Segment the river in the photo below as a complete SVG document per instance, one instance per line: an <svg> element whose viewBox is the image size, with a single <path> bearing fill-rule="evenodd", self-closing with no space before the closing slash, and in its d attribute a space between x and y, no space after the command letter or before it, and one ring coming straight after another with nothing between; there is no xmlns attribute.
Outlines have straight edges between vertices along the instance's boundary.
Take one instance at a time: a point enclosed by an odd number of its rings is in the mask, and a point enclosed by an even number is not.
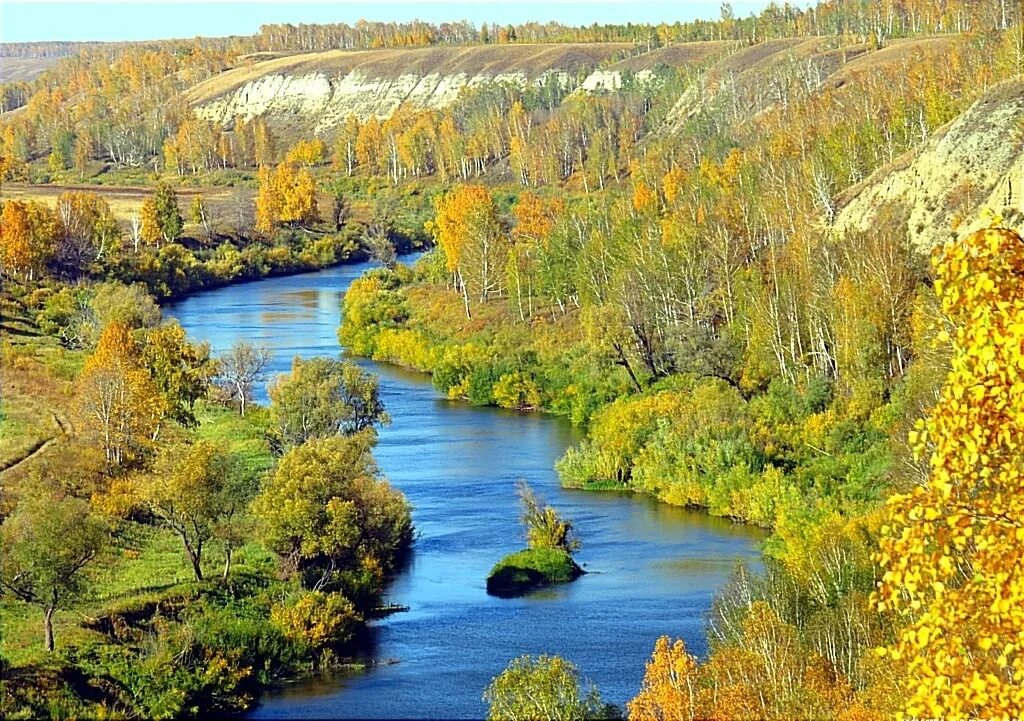
<svg viewBox="0 0 1024 721"><path fill-rule="evenodd" d="M712 598L739 558L757 563L758 531L628 494L562 490L552 465L580 435L561 418L474 407L441 398L426 376L367 361L359 361L381 377L382 396L393 423L382 430L375 454L384 473L411 501L417 536L410 566L391 584L388 600L410 608L372 623L373 657L382 662L364 673L304 681L266 695L248 718L482 718L487 711L480 694L489 681L519 654L558 654L574 662L599 688L605 700L621 705L636 693L655 639L662 634L683 637L692 653L706 652L706 617ZM293 356L338 355L337 331L341 315L340 300L347 286L370 265L358 264L227 287L192 296L165 309L195 338L209 341L216 353L240 339L268 344L275 353L273 371L286 371ZM573 519L584 545L576 557L589 573L571 584L507 601L485 593L485 577L496 560L525 545L519 522L514 483L525 477L543 498Z"/></svg>

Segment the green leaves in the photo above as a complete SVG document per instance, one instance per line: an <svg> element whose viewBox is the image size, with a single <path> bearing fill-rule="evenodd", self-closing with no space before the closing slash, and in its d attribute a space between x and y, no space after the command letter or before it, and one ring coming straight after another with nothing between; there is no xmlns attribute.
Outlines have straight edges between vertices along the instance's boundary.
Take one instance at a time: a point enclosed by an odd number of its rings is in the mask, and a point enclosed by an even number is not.
<svg viewBox="0 0 1024 721"><path fill-rule="evenodd" d="M368 562L386 571L394 568L400 555L411 541L412 529L409 505L402 494L377 477L377 469L370 452L375 439L371 430L364 430L352 435L313 439L287 452L253 504L252 512L260 521L265 543L280 556L290 570L302 572L307 585L319 587L338 586L342 574L357 571Z"/></svg>
<svg viewBox="0 0 1024 721"><path fill-rule="evenodd" d="M492 721L582 721L586 719L609 719L609 708L602 703L598 690L589 681L580 678L578 669L570 662L558 656L543 655L536 657L524 655L510 662L507 668L490 682L482 697L490 705L488 719Z"/></svg>
<svg viewBox="0 0 1024 721"><path fill-rule="evenodd" d="M278 377L270 386L269 394L272 401L271 414L277 424L281 440L287 446L300 445L310 439L327 437L339 434L350 435L366 431L372 432L375 425L388 423L389 419L379 395L379 383L377 377L363 370L356 363L320 357L305 360L295 357L290 375Z"/></svg>

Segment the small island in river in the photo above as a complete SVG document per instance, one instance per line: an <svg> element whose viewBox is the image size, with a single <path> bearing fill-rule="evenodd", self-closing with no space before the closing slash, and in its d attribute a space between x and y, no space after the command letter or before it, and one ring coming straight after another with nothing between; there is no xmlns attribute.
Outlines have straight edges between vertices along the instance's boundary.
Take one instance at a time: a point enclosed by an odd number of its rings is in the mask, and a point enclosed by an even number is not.
<svg viewBox="0 0 1024 721"><path fill-rule="evenodd" d="M553 507L544 505L524 481L520 481L517 486L522 506L522 520L526 529L528 548L508 555L493 567L487 579L487 593L504 598L515 597L544 586L571 582L586 573L575 561L572 554L582 545L575 535L572 523L562 517Z"/></svg>
<svg viewBox="0 0 1024 721"><path fill-rule="evenodd" d="M515 597L544 586L570 582L585 574L584 570L576 563L571 554L564 550L553 548L539 548L524 550L508 555L493 567L487 579L487 592L492 595L503 597Z"/></svg>

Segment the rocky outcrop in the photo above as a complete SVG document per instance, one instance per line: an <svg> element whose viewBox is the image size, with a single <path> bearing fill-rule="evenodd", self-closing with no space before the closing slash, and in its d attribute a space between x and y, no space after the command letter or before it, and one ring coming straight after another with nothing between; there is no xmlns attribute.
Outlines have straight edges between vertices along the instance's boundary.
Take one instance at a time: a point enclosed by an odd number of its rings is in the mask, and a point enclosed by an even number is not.
<svg viewBox="0 0 1024 721"><path fill-rule="evenodd" d="M1024 211L1024 82L1012 81L995 87L955 120L932 136L922 148L905 156L896 163L880 170L839 197L835 228L839 232L869 229L883 214L905 220L907 233L916 247L925 250L978 229L990 222L981 212L986 208L1012 222L1020 221Z"/></svg>
<svg viewBox="0 0 1024 721"><path fill-rule="evenodd" d="M638 81L650 76L654 67L695 65L725 50L729 43L683 43L651 50L625 43L482 46L361 51L329 51L271 58L234 68L204 82L189 91L187 97L200 116L228 126L236 116L248 119L261 116L277 129L290 128L301 134L327 135L351 114L361 119L390 117L403 102L418 108L440 109L451 105L465 88L491 81L520 85L557 83L564 88L581 92L609 92L619 90L627 76Z"/></svg>
<svg viewBox="0 0 1024 721"><path fill-rule="evenodd" d="M464 88L488 81L506 82L524 86L531 80L523 73L504 73L468 76L463 73L446 76L436 73L421 75L409 73L388 77L368 77L357 69L343 76L331 77L321 71L302 75L269 74L249 82L237 89L197 107L197 111L202 117L226 124L237 116L249 119L258 116L306 118L315 134L321 135L341 124L350 113L363 120L373 117L388 118L403 102L419 108L442 108L450 105ZM536 82L548 80L546 74ZM565 77L558 77L559 82L565 82Z"/></svg>

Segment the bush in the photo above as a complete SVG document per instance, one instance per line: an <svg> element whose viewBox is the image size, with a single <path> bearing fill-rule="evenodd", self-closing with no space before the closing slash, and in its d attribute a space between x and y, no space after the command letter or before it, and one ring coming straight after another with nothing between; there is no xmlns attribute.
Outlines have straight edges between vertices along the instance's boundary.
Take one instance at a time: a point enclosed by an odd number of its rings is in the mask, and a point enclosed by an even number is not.
<svg viewBox="0 0 1024 721"><path fill-rule="evenodd" d="M315 591L304 593L285 604L275 605L271 611L271 622L288 639L314 650L343 647L352 639L356 628L362 621L351 602L339 593L326 593Z"/></svg>
<svg viewBox="0 0 1024 721"><path fill-rule="evenodd" d="M515 371L501 376L493 388L493 398L498 406L516 410L531 410L540 408L542 404L541 390L532 376L520 371Z"/></svg>

